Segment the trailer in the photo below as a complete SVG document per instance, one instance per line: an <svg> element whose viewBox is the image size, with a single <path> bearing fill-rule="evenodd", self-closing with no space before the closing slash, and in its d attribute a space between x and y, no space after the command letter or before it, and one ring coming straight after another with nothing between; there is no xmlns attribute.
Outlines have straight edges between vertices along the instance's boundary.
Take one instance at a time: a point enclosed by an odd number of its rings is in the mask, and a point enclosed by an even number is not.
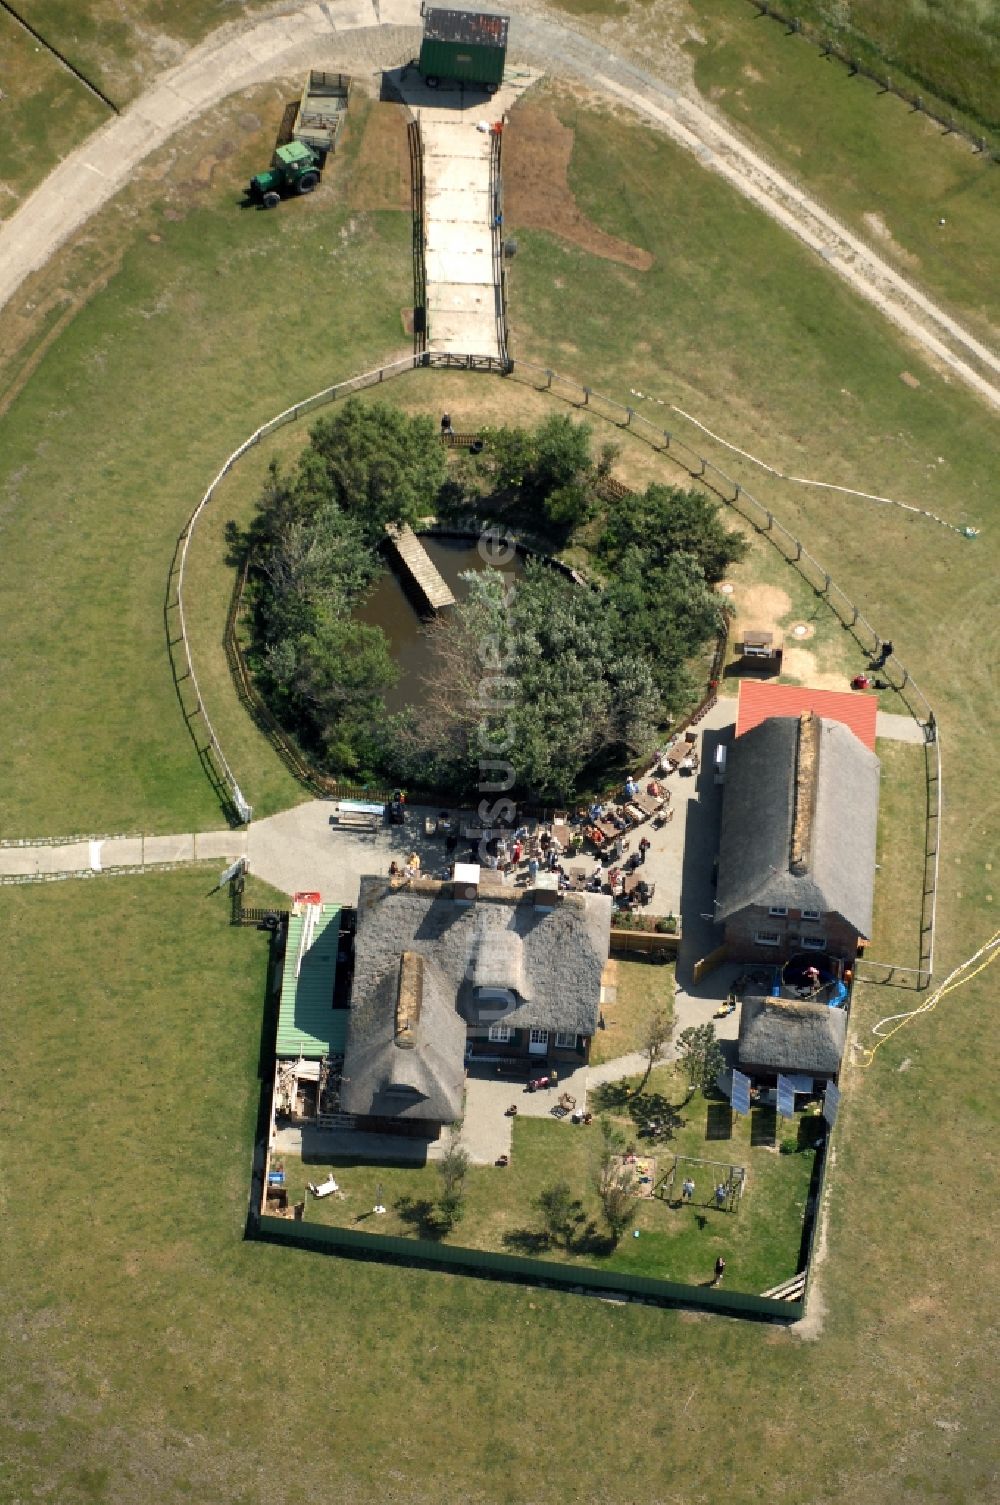
<svg viewBox="0 0 1000 1505"><path fill-rule="evenodd" d="M483 86L492 92L503 82L509 23L509 17L504 15L429 8L424 15L424 32L417 68L429 86L434 87L445 80Z"/></svg>
<svg viewBox="0 0 1000 1505"><path fill-rule="evenodd" d="M329 154L335 152L337 141L348 108L351 89L351 78L347 75L319 70L310 70L304 86L292 129L292 139L310 148L319 157L321 164Z"/></svg>

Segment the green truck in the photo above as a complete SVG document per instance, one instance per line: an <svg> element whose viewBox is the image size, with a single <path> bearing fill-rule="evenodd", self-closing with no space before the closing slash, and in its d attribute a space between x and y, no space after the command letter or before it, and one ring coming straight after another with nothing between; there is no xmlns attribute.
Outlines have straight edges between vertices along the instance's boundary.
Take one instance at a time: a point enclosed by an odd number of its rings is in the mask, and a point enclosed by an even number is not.
<svg viewBox="0 0 1000 1505"><path fill-rule="evenodd" d="M249 195L267 208L276 208L282 197L292 194L305 194L313 191L320 181L322 169L322 161L318 153L304 143L295 140L277 148L271 168L254 176L249 184Z"/></svg>
<svg viewBox="0 0 1000 1505"><path fill-rule="evenodd" d="M424 16L424 31L417 68L429 87L435 87L446 81L482 86L492 93L503 81L509 24L509 16L442 9L427 9Z"/></svg>

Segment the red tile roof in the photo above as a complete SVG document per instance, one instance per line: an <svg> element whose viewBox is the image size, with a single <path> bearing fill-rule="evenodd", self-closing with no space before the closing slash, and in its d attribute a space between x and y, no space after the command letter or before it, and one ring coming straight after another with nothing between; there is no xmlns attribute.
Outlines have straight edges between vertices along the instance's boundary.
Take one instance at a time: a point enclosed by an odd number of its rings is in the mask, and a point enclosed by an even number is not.
<svg viewBox="0 0 1000 1505"><path fill-rule="evenodd" d="M744 680L740 682L736 731L737 738L769 718L776 716L798 716L807 710L846 725L868 749L875 751L877 696L857 691L842 692L753 680Z"/></svg>

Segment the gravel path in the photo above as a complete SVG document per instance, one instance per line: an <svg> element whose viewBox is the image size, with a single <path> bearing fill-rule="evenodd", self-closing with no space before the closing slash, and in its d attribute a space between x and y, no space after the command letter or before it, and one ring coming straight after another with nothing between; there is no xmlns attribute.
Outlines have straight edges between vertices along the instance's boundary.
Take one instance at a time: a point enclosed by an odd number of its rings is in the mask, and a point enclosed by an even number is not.
<svg viewBox="0 0 1000 1505"><path fill-rule="evenodd" d="M118 117L106 124L61 163L0 230L0 306L105 202L128 181L136 165L194 117L235 91L307 65L332 66L363 73L398 65L416 53L419 36L418 0L326 0L222 28L193 50ZM569 28L563 15L555 21L527 0L514 0L510 59L558 74L569 73L633 110L687 149L805 243L932 358L995 407L1000 407L1000 358L759 155L742 143L693 93L687 75L674 78L687 93L609 51L605 41Z"/></svg>

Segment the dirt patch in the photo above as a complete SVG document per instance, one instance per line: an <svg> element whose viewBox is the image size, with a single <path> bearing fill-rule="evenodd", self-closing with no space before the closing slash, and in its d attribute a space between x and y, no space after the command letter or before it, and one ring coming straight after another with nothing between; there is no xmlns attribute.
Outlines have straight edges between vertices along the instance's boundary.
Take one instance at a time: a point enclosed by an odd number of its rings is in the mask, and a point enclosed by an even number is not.
<svg viewBox="0 0 1000 1505"><path fill-rule="evenodd" d="M595 255L641 271L649 270L655 260L650 253L599 229L579 210L567 180L574 138L573 130L563 125L550 108L524 102L512 110L510 127L504 138L505 219L509 226L549 231Z"/></svg>
<svg viewBox="0 0 1000 1505"><path fill-rule="evenodd" d="M781 588L769 585L745 585L734 581L734 588L728 598L735 612L733 636L737 640L744 630L752 630L780 632L779 624L791 610L790 596Z"/></svg>
<svg viewBox="0 0 1000 1505"><path fill-rule="evenodd" d="M796 643L790 643L786 639L782 664L782 675L797 680L814 688L843 691L847 689L848 685L843 672L825 672L817 669L815 655L809 650Z"/></svg>
<svg viewBox="0 0 1000 1505"><path fill-rule="evenodd" d="M873 238L883 246L889 248L902 263L909 267L918 267L921 261L897 242L888 226L880 214L871 210L863 214L862 219L867 230Z"/></svg>
<svg viewBox="0 0 1000 1505"><path fill-rule="evenodd" d="M376 102L368 111L358 157L353 171L349 200L349 208L361 210L404 210L410 207L410 172L407 136L407 115L403 106L389 102Z"/></svg>

